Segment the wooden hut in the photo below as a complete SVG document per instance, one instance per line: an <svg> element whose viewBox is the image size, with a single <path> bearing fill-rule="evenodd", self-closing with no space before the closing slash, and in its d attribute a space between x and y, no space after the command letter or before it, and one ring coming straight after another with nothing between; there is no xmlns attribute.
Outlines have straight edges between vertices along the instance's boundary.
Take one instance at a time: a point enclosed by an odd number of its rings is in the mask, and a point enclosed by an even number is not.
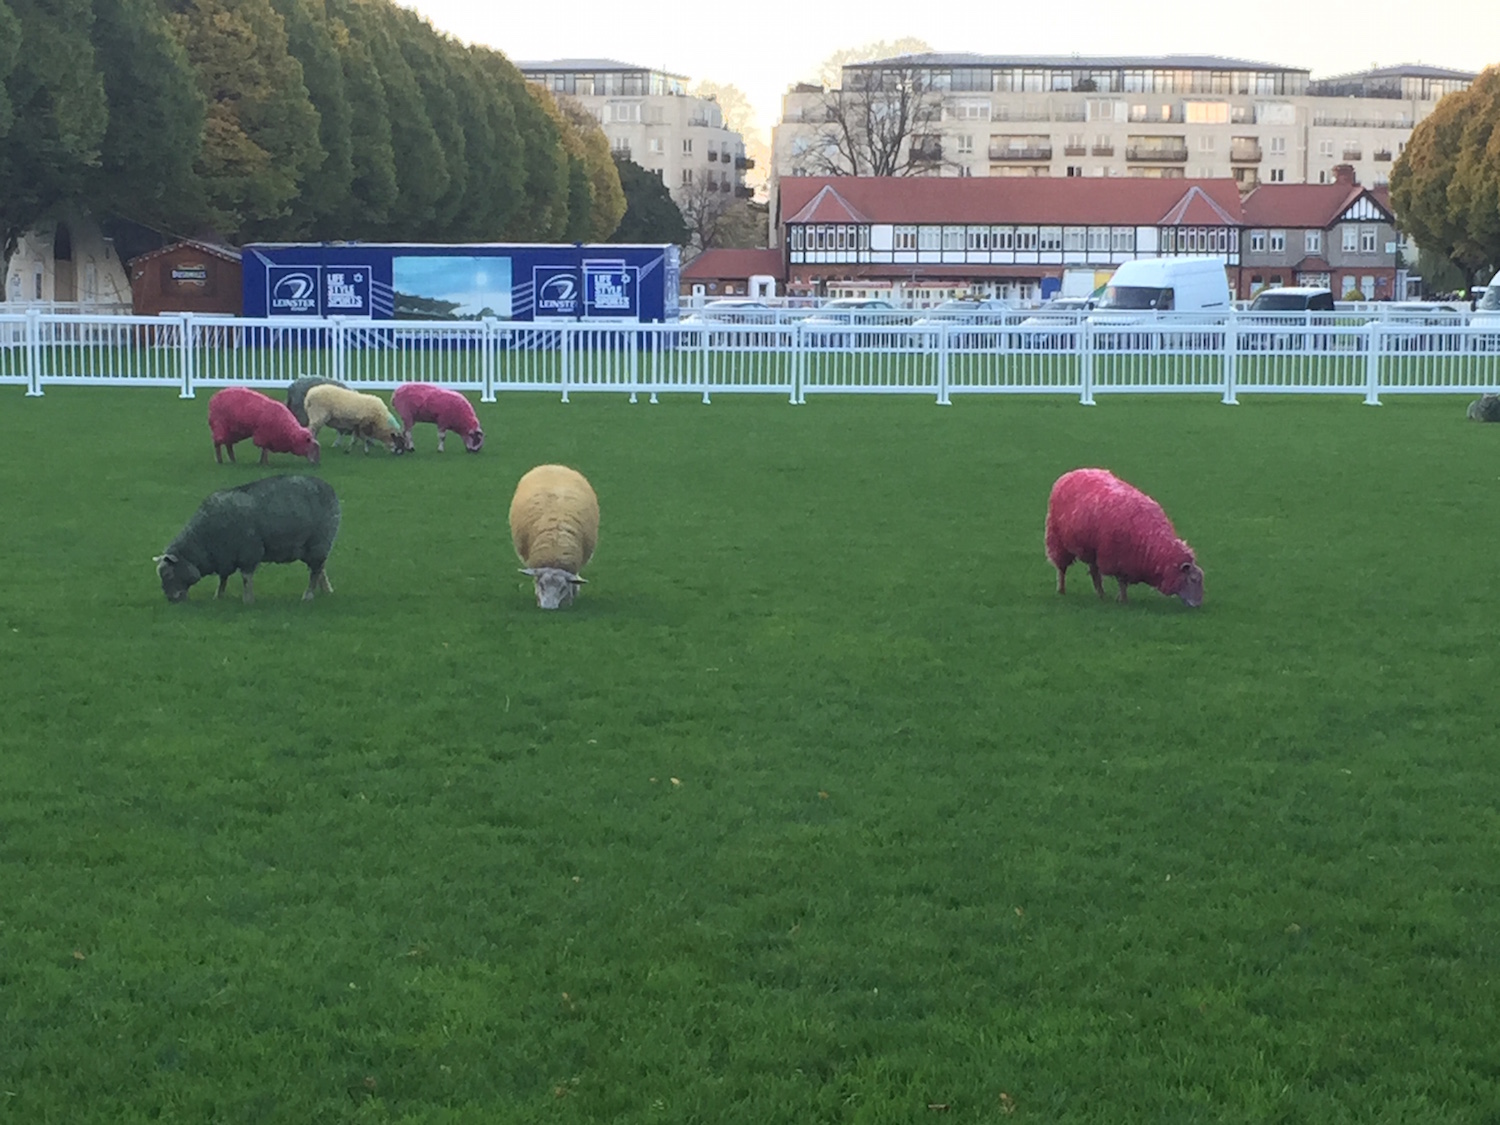
<svg viewBox="0 0 1500 1125"><path fill-rule="evenodd" d="M189 239L134 257L129 263L133 311L138 315L156 315L166 312L184 312L240 315L242 308L242 275L241 252L234 248Z"/></svg>

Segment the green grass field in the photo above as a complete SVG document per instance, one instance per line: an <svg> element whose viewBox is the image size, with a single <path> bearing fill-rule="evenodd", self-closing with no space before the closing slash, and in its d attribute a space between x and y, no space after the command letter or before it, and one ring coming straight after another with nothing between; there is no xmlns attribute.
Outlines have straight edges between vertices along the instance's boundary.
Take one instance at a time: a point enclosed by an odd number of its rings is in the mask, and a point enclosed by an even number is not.
<svg viewBox="0 0 1500 1125"><path fill-rule="evenodd" d="M1464 421L1465 399L1251 399L1236 409L1204 397L966 398L945 409L919 398L663 400L512 395L479 408L489 439L482 455L438 454L428 426L413 457L326 453L320 470L344 501L330 596L301 605L305 567L265 567L250 608L202 583L184 606L164 601L151 562L207 493L269 471L213 463L205 405L159 390L0 392L0 676L0 1120L22 1123L273 1122L533 1123L1241 1122L1491 1123L1500 1101L1500 790L1495 715L1500 429ZM1103 464L1160 498L1205 567L1207 600L1199 612L1138 586L1128 606L1096 601L1080 568L1061 599L1040 544L1047 492L1057 474ZM596 484L603 513L600 547L572 610L539 612L510 546L505 514L516 479L544 460L575 464ZM309 468L279 455L270 472Z"/></svg>

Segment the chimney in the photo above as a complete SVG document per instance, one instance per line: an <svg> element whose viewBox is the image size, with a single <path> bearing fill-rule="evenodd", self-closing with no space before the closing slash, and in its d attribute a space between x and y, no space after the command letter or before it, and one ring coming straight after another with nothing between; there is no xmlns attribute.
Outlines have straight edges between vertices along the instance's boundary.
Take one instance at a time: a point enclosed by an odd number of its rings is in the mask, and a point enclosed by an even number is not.
<svg viewBox="0 0 1500 1125"><path fill-rule="evenodd" d="M1334 182L1352 186L1357 183L1355 168L1350 164L1345 163L1333 166Z"/></svg>

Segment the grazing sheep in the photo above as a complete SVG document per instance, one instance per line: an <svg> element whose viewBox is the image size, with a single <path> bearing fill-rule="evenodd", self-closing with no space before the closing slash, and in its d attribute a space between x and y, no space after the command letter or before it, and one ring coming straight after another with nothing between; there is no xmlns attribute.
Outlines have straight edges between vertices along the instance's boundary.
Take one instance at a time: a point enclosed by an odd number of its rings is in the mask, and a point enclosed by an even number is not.
<svg viewBox="0 0 1500 1125"><path fill-rule="evenodd" d="M165 596L172 602L185 601L190 587L207 575L216 574L220 579L215 598L222 595L230 576L238 570L242 575L244 603L253 604L253 573L261 563L306 562L311 576L303 601L311 600L317 587L332 593L325 567L340 525L340 505L333 488L321 478L303 475L284 475L265 478L210 494L165 551L154 559Z"/></svg>
<svg viewBox="0 0 1500 1125"><path fill-rule="evenodd" d="M1484 422L1500 422L1500 395L1487 393L1470 404L1467 410L1467 417L1472 420L1476 420Z"/></svg>
<svg viewBox="0 0 1500 1125"><path fill-rule="evenodd" d="M596 493L582 474L566 466L549 464L533 468L520 479L510 509L509 518L515 552L526 565L521 572L533 577L538 606L553 610L573 602L579 584L586 582L578 573L591 558L598 540L599 511Z"/></svg>
<svg viewBox="0 0 1500 1125"><path fill-rule="evenodd" d="M320 448L312 432L300 425L287 407L266 395L246 387L229 387L215 393L209 401L208 418L214 442L216 461L223 463L222 447L228 450L230 463L235 462L234 444L249 437L261 451L260 464L267 464L269 452L283 452L304 456L315 465L320 459Z"/></svg>
<svg viewBox="0 0 1500 1125"><path fill-rule="evenodd" d="M360 393L343 387L325 384L311 387L305 394L308 427L315 435L324 424L351 435L345 453L352 449L356 438L363 438L367 454L372 440L383 441L396 455L404 452L406 448L401 426L384 402L377 395Z"/></svg>
<svg viewBox="0 0 1500 1125"><path fill-rule="evenodd" d="M446 433L451 430L460 434L468 451L476 454L483 447L484 435L472 406L463 394L427 383L407 383L397 388L392 398L392 407L403 423L406 449L414 449L411 434L413 425L418 422L436 422L439 434L438 451L443 452Z"/></svg>
<svg viewBox="0 0 1500 1125"><path fill-rule="evenodd" d="M308 422L305 400L306 394L312 387L321 385L348 386L341 381L327 377L315 376L302 376L292 382L288 387L286 402L299 423L306 426Z"/></svg>
<svg viewBox="0 0 1500 1125"><path fill-rule="evenodd" d="M1155 500L1102 468L1077 469L1060 476L1051 491L1045 525L1046 554L1058 571L1058 593L1065 593L1065 572L1076 558L1086 563L1097 593L1103 598L1102 574L1118 579L1120 602L1125 603L1127 587L1131 582L1150 584L1164 594L1178 596L1187 606L1198 607L1203 601L1203 574L1189 545L1177 536L1167 515Z"/></svg>

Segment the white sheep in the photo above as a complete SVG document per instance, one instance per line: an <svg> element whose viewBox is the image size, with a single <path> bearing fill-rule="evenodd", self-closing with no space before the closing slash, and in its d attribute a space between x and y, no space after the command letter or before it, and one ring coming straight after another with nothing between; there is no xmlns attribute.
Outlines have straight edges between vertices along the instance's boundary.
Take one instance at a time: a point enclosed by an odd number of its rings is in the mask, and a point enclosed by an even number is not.
<svg viewBox="0 0 1500 1125"><path fill-rule="evenodd" d="M362 393L329 383L315 386L307 391L304 401L309 429L315 434L325 424L343 433L348 431L351 436L345 453L352 449L355 439L363 437L367 454L372 440L379 440L387 444L393 453L405 452L406 447L401 425L394 416L385 402L376 395Z"/></svg>
<svg viewBox="0 0 1500 1125"><path fill-rule="evenodd" d="M598 540L599 514L597 496L586 478L574 469L556 464L544 464L531 469L521 478L511 504L509 518L514 548L525 565L521 572L533 577L537 603L542 609L555 609L572 603L579 584L586 582L578 573L591 558Z"/></svg>

